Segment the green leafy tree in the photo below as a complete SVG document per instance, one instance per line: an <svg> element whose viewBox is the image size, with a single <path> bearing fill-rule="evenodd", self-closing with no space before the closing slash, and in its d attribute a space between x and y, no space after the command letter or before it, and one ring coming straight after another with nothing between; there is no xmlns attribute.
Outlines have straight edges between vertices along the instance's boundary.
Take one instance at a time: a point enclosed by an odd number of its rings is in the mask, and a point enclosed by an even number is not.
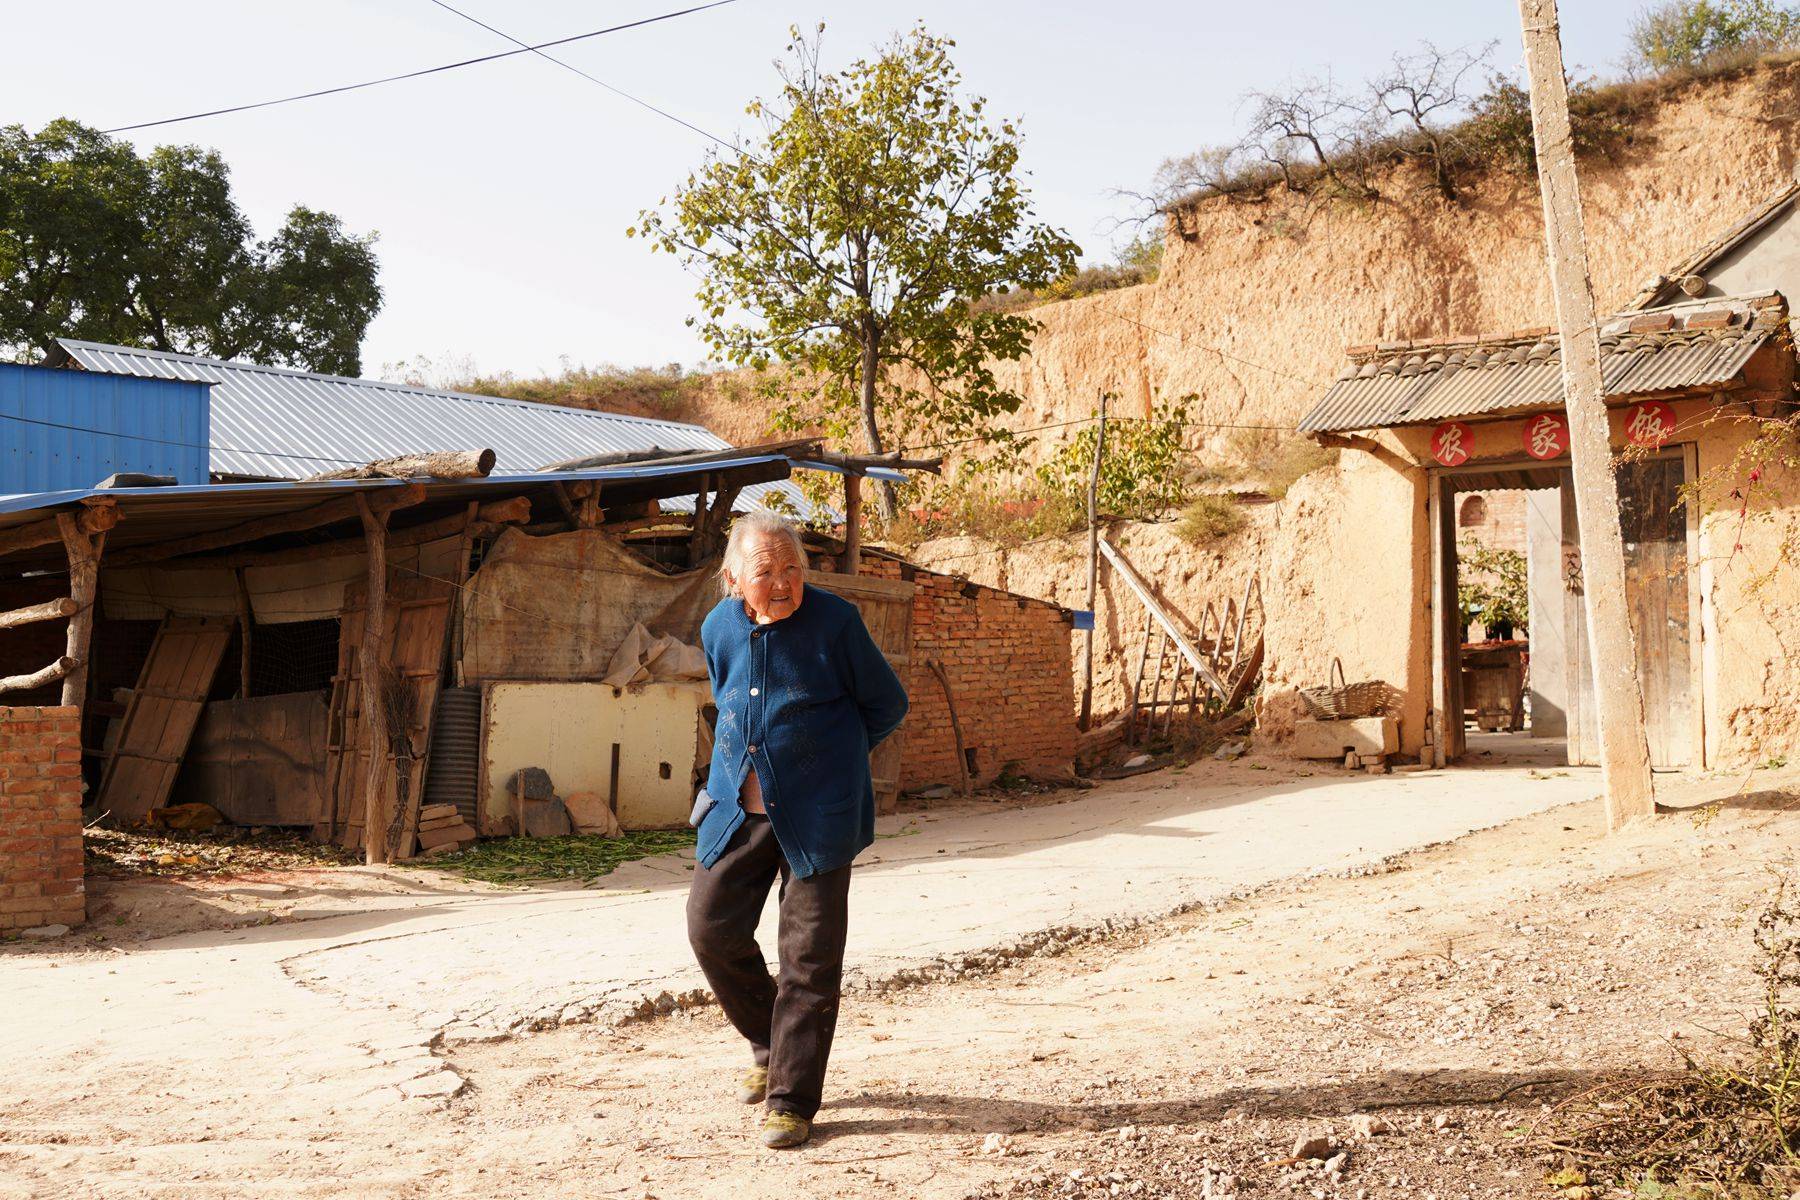
<svg viewBox="0 0 1800 1200"><path fill-rule="evenodd" d="M1180 464L1184 456L1184 434L1194 396L1188 395L1169 403L1159 403L1149 419L1121 417L1109 418L1096 500L1100 513L1130 519L1151 519L1186 502L1186 486ZM1091 479L1099 426L1084 424L1037 472L1039 481L1049 492L1084 504Z"/></svg>
<svg viewBox="0 0 1800 1200"><path fill-rule="evenodd" d="M63 336L353 375L360 371L360 342L381 301L373 236L350 236L335 216L296 206L276 234L261 242L231 196L229 169L217 153L190 146L162 146L141 157L130 144L63 118L33 134L16 125L0 128L0 348L18 356L47 351Z"/></svg>
<svg viewBox="0 0 1800 1200"><path fill-rule="evenodd" d="M717 354L740 365L785 364L819 388L818 396L780 401L776 422L792 429L816 425L840 439L857 429L869 453L884 452L888 431L931 428L940 439L994 435L996 418L1017 410L1021 398L998 385L990 363L1022 357L1037 326L1024 315L975 309L976 300L1009 287L1041 287L1072 272L1079 249L1064 233L1034 221L1031 201L1018 172L1020 137L1012 121L989 122L985 100L961 95L962 78L949 57L954 43L917 28L835 75L820 69L819 43L794 32L778 98L750 105L762 134L735 154L715 153L678 188L666 211L648 210L631 232L680 257L699 277L697 326ZM884 488L883 507L892 515L893 492Z"/></svg>
<svg viewBox="0 0 1800 1200"><path fill-rule="evenodd" d="M1800 39L1800 7L1763 0L1664 0L1643 10L1632 23L1628 36L1637 64L1654 72L1702 66L1719 55L1761 50L1770 51L1791 47Z"/></svg>

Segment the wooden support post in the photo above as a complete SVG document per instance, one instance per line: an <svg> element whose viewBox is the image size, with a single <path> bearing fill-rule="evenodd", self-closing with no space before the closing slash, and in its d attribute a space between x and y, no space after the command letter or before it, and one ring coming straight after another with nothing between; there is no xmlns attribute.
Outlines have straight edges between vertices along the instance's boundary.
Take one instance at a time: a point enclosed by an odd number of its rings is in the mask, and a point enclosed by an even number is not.
<svg viewBox="0 0 1800 1200"><path fill-rule="evenodd" d="M862 491L862 475L852 472L844 475L845 511L845 534L842 573L851 576L858 575L861 541Z"/></svg>
<svg viewBox="0 0 1800 1200"><path fill-rule="evenodd" d="M712 475L703 473L696 497L689 542L689 566L698 566L705 558L706 531L708 526L708 509L709 491L712 484Z"/></svg>
<svg viewBox="0 0 1800 1200"><path fill-rule="evenodd" d="M1086 607L1092 621L1097 599L1098 545L1097 498L1105 446L1108 393L1101 392L1099 401L1094 460L1087 496L1088 545L1088 562ZM1086 732L1091 726L1093 676L1093 657L1095 630L1091 627L1085 631L1083 654L1083 684L1077 729Z"/></svg>
<svg viewBox="0 0 1800 1200"><path fill-rule="evenodd" d="M1561 361L1585 588L1608 828L1614 831L1632 818L1654 814L1655 807L1636 648L1630 622L1616 480L1612 470L1609 423L1604 401L1598 333L1574 158L1566 80L1555 0L1519 0L1550 273L1561 342Z"/></svg>
<svg viewBox="0 0 1800 1200"><path fill-rule="evenodd" d="M236 585L240 639L240 699L249 699L251 690L251 650L253 619L253 612L244 569L240 568L234 572Z"/></svg>
<svg viewBox="0 0 1800 1200"><path fill-rule="evenodd" d="M99 563L105 532L91 535L84 529L82 516L72 513L63 513L56 516L68 561L71 597L78 609L69 619L65 656L75 664L63 678L61 702L64 706L85 707L95 602L97 598Z"/></svg>
<svg viewBox="0 0 1800 1200"><path fill-rule="evenodd" d="M384 633L386 598L386 514L375 510L365 495L359 493L355 498L364 531L367 554L367 594L360 652L362 735L368 754L364 786L363 840L366 864L386 864L390 855L387 837L389 818L384 790L389 744L381 692L381 675L385 659L382 643Z"/></svg>

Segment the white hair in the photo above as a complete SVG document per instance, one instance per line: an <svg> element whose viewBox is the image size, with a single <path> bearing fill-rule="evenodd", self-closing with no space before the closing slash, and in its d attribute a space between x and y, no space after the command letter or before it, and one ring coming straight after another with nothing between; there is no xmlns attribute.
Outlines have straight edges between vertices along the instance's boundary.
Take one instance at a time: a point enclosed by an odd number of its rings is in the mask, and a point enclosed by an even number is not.
<svg viewBox="0 0 1800 1200"><path fill-rule="evenodd" d="M735 516L730 529L719 574L720 588L726 596L739 595L731 580L742 573L743 562L749 543L754 540L768 538L786 540L802 569L807 565L807 556L800 532L791 522L769 510L753 510Z"/></svg>

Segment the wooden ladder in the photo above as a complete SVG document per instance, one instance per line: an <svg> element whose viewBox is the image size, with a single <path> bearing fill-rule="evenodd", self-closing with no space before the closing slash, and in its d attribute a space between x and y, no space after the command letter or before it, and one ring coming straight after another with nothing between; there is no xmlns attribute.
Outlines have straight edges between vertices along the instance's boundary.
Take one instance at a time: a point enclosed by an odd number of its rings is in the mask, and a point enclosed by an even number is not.
<svg viewBox="0 0 1800 1200"><path fill-rule="evenodd" d="M1229 712L1241 706L1260 671L1263 654L1263 637L1260 619L1253 640L1247 632L1253 597L1257 614L1262 612L1259 575L1247 580L1242 598L1228 598L1221 614L1210 600L1201 614L1197 638L1190 640L1165 610L1138 572L1108 540L1101 538L1098 548L1146 610L1143 641L1127 707L1127 736L1135 742L1141 729L1146 736L1157 732L1170 733L1177 712L1184 710L1189 724L1216 702L1219 712ZM1155 670L1149 670L1154 639ZM1165 675L1169 676L1167 698L1163 694Z"/></svg>

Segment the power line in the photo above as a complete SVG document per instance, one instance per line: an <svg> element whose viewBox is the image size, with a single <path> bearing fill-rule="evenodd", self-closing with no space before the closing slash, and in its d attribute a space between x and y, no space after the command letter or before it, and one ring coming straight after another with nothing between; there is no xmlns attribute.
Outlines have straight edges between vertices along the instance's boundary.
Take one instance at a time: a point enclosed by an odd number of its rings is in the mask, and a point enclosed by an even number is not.
<svg viewBox="0 0 1800 1200"><path fill-rule="evenodd" d="M108 129L103 132L114 134L184 122L209 117L246 111L347 92L421 77L525 54L673 19L734 3L737 0L713 0L707 3L638 20L519 48L370 80L262 101L226 107Z"/></svg>
<svg viewBox="0 0 1800 1200"><path fill-rule="evenodd" d="M689 121L609 83L566 61L555 57L455 7L443 0L429 0L439 7L519 46L649 111L737 153L744 153L736 145Z"/></svg>

